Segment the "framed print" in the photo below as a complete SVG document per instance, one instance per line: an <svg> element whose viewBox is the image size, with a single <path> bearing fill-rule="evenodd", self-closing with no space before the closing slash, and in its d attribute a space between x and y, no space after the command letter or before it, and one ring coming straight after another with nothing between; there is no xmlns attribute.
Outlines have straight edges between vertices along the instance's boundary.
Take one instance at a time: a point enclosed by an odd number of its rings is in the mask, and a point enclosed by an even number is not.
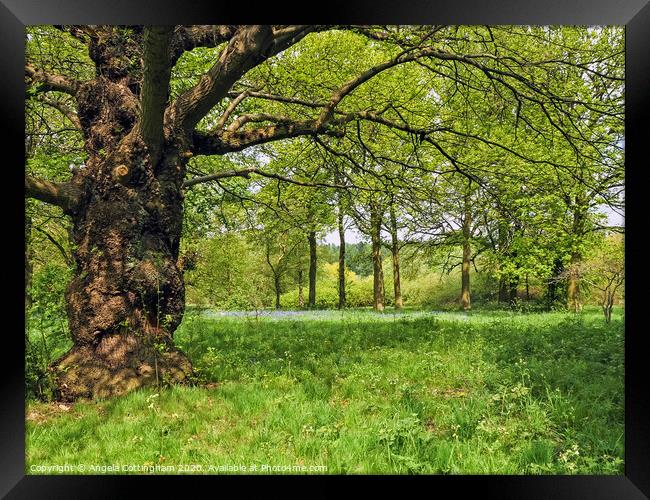
<svg viewBox="0 0 650 500"><path fill-rule="evenodd" d="M647 498L650 493L650 430L643 344L641 252L645 122L648 111L650 7L640 0L619 3L567 2L334 2L309 14L267 6L260 10L202 2L48 2L2 0L3 133L7 143L5 210L9 224L5 267L17 272L6 288L6 343L0 491L9 498L66 497L81 489L110 498L133 480L186 492L189 477L224 481L292 479L308 490L315 480L338 489L354 482L462 493L477 489L493 498ZM302 25L273 24L285 20L312 21Z"/></svg>

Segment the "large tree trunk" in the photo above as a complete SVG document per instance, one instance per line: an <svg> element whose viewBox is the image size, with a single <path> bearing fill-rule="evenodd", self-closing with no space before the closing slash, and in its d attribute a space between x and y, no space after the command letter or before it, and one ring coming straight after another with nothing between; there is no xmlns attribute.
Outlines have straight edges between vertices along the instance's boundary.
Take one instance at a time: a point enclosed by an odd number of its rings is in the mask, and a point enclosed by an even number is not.
<svg viewBox="0 0 650 500"><path fill-rule="evenodd" d="M92 152L84 168L75 173L72 181L80 193L74 207L67 210L72 220L73 254L76 265L75 275L66 292L68 320L74 344L71 350L53 363L52 370L57 378L58 397L64 401L82 397L104 397L121 394L145 385L187 381L192 372L190 361L173 343L173 333L182 320L185 305L183 276L177 265L182 222L182 177L185 169L177 148L171 145L153 159L141 140L123 141L126 131L130 130L137 115L137 103L127 86L128 80L119 84L99 76L80 90L77 95L80 122L84 128L87 151Z"/></svg>
<svg viewBox="0 0 650 500"><path fill-rule="evenodd" d="M316 283L317 261L317 249L316 234L314 231L310 231L308 235L310 254L309 277L309 300L308 304L309 308L315 308L316 304Z"/></svg>
<svg viewBox="0 0 650 500"><path fill-rule="evenodd" d="M345 254L346 250L344 222L343 212L339 206L338 219L339 245L338 276L338 294L339 292L338 308L341 309L345 308L346 304L345 275Z"/></svg>
<svg viewBox="0 0 650 500"><path fill-rule="evenodd" d="M397 221L394 206L391 204L390 210L391 236L392 270L393 268L394 296L394 307L400 310L403 306L403 300L401 290L400 265L399 254L399 243L397 231Z"/></svg>
<svg viewBox="0 0 650 500"><path fill-rule="evenodd" d="M73 232L76 248L74 252L77 272L66 292L67 311L74 347L54 364L59 380L60 399L74 399L78 397L103 397L123 393L143 385L157 384L166 381L184 381L191 373L191 366L188 359L173 344L172 335L181 321L184 310L184 287L182 274L176 266L181 213L180 206L170 207L160 213L156 210L147 211L146 193L130 192L118 188L89 198L85 209L73 218Z"/></svg>
<svg viewBox="0 0 650 500"><path fill-rule="evenodd" d="M373 270L373 308L380 312L384 310L384 286L381 247L381 214L377 203L371 203L370 210L370 225L372 248Z"/></svg>

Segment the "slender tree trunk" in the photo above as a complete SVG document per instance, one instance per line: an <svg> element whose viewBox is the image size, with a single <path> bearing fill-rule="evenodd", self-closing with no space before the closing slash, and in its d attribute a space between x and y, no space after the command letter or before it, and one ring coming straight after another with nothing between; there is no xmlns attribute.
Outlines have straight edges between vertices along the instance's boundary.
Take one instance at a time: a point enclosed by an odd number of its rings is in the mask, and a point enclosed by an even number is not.
<svg viewBox="0 0 650 500"><path fill-rule="evenodd" d="M25 312L27 314L32 304L31 285L32 281L33 269L32 259L33 255L33 248L31 244L31 236L32 220L30 216L26 216L25 223Z"/></svg>
<svg viewBox="0 0 650 500"><path fill-rule="evenodd" d="M526 302L529 302L530 300L529 280L529 276L528 273L526 273L525 278L525 286Z"/></svg>
<svg viewBox="0 0 650 500"><path fill-rule="evenodd" d="M499 304L507 304L509 301L509 293L508 280L506 276L501 276L499 280L499 284L498 301Z"/></svg>
<svg viewBox="0 0 650 500"><path fill-rule="evenodd" d="M506 223L501 220L498 225L498 239L499 253L501 254L501 258L504 259L508 257L507 246L507 237L508 231ZM498 303L501 304L508 303L509 299L508 281L508 277L502 274L499 279Z"/></svg>
<svg viewBox="0 0 650 500"><path fill-rule="evenodd" d="M271 254L270 245L268 241L266 243L266 260L269 267L273 276L273 281L275 296L275 309L281 309L281 303L280 299L281 293L281 274L280 270L281 262L278 262L277 266L273 266L271 259Z"/></svg>
<svg viewBox="0 0 650 500"><path fill-rule="evenodd" d="M471 254L471 214L468 197L465 198L465 212L463 217L462 230L463 239L462 242L463 257L462 264L461 289L461 306L463 310L467 311L471 309L470 276Z"/></svg>
<svg viewBox="0 0 650 500"><path fill-rule="evenodd" d="M499 286L499 295L498 299L499 303L506 303L511 307L516 306L519 280L518 275L504 275L500 277ZM508 248L508 225L503 221L499 223L499 246L501 250L501 253L504 258L514 259L517 257L517 253L510 248ZM520 229L516 223L515 224L513 230L516 234Z"/></svg>
<svg viewBox="0 0 650 500"><path fill-rule="evenodd" d="M613 306L614 298L614 294L607 289L604 293L603 307L602 305L606 323L611 323L611 317Z"/></svg>
<svg viewBox="0 0 650 500"><path fill-rule="evenodd" d="M298 305L300 309L304 308L304 304L303 283L303 272L301 268L298 272Z"/></svg>
<svg viewBox="0 0 650 500"><path fill-rule="evenodd" d="M570 266L567 281L567 309L571 312L579 312L581 308L580 299L580 295L579 274L578 267L582 258L578 252L574 252L571 256Z"/></svg>
<svg viewBox="0 0 650 500"><path fill-rule="evenodd" d="M553 273L547 287L547 294L546 298L547 302L547 308L549 311L552 310L553 306L559 302L558 291L559 293L559 284L562 279L562 277L564 270L563 262L560 258L556 258L554 262Z"/></svg>
<svg viewBox="0 0 650 500"><path fill-rule="evenodd" d="M390 210L391 236L391 247L393 272L394 290L394 304L396 309L401 309L403 306L403 300L401 290L400 265L399 248L399 244L397 230L397 220L393 205L391 204Z"/></svg>
<svg viewBox="0 0 650 500"><path fill-rule="evenodd" d="M338 277L338 294L339 292L338 308L343 310L346 306L345 273L345 255L346 249L345 236L344 219L343 212L339 205L338 218L339 246Z"/></svg>
<svg viewBox="0 0 650 500"><path fill-rule="evenodd" d="M572 234L574 241L574 248L571 254L567 284L567 309L572 312L579 312L582 308L581 304L580 289L580 265L582 261L582 256L579 247L579 240L583 237L584 227L584 213L582 197L578 196L576 200L577 207L574 211L574 215L572 229Z"/></svg>
<svg viewBox="0 0 650 500"><path fill-rule="evenodd" d="M518 288L520 280L520 276L516 274L510 278L508 283L509 297L509 303L510 307L516 307L518 300ZM518 253L513 251L511 254L511 258L516 258ZM518 268L515 269L518 270Z"/></svg>
<svg viewBox="0 0 650 500"><path fill-rule="evenodd" d="M280 308L281 310L281 284L279 275L275 275L274 278L275 300L275 308L279 310Z"/></svg>
<svg viewBox="0 0 650 500"><path fill-rule="evenodd" d="M373 281L374 309L380 312L384 310L384 294L383 271L381 251L381 215L379 207L376 203L371 203L370 208L371 237L372 245L373 273Z"/></svg>
<svg viewBox="0 0 650 500"><path fill-rule="evenodd" d="M314 231L310 231L308 235L310 254L309 277L309 308L316 308L316 284L317 262L317 247L316 234Z"/></svg>
<svg viewBox="0 0 650 500"><path fill-rule="evenodd" d="M509 303L511 307L517 305L519 277L513 277L509 283Z"/></svg>

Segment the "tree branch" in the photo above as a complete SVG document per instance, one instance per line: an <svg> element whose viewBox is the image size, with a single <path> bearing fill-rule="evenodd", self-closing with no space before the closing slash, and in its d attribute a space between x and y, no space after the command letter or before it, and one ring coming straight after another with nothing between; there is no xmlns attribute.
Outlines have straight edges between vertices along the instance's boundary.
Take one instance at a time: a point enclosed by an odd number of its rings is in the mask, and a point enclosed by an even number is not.
<svg viewBox="0 0 650 500"><path fill-rule="evenodd" d="M245 91L237 95L235 95L233 100L229 104L227 108L219 119L216 125L216 129L220 129L224 127L226 122L228 118L239 104L247 97L250 95L250 91Z"/></svg>
<svg viewBox="0 0 650 500"><path fill-rule="evenodd" d="M199 83L181 95L167 110L167 121L187 131L193 130L196 125L219 101L225 97L232 86L243 74L267 58L262 54L273 42L271 26L246 26L239 28L221 53L218 61L201 78Z"/></svg>
<svg viewBox="0 0 650 500"><path fill-rule="evenodd" d="M56 74L51 74L39 69L28 63L25 66L25 74L32 82L41 84L40 89L42 91L57 91L69 94L75 96L79 88L81 82L77 80L69 78L65 76Z"/></svg>
<svg viewBox="0 0 650 500"><path fill-rule="evenodd" d="M283 139L325 133L341 137L342 132L325 126L319 127L314 119L287 123L275 124L256 128L251 130L219 131L210 134L206 134L195 131L193 137L193 153L201 155L214 155L240 151L248 147Z"/></svg>
<svg viewBox="0 0 650 500"><path fill-rule="evenodd" d="M141 116L136 128L147 145L155 163L160 152L160 147L163 141L163 118L168 96L169 84L171 72L171 62L169 58L169 46L173 32L173 26L147 26L144 32L144 78L141 97Z"/></svg>
<svg viewBox="0 0 650 500"><path fill-rule="evenodd" d="M341 137L343 133L340 126L355 118L364 118L364 112L353 114L346 114L340 119L333 119L336 107L342 99L360 85L386 69L427 56L433 51L424 49L416 52L404 52L390 61L373 67L348 82L336 91L324 106L317 120L293 121L285 117L276 117L264 114L244 115L234 122L226 131L216 130L212 134L194 133L194 151L198 154L223 154L229 152L239 151L251 146L278 140L306 135L327 134ZM250 130L238 130L245 122L275 120L275 124ZM298 100L263 94L256 92L248 92L248 96L305 104ZM379 120L378 116L375 112L372 116ZM240 95L234 100L245 98Z"/></svg>
<svg viewBox="0 0 650 500"><path fill-rule="evenodd" d="M198 47L215 47L231 39L237 30L237 26L231 25L198 25L194 26L177 26L171 41L170 52L171 63L173 64L181 57L183 53Z"/></svg>
<svg viewBox="0 0 650 500"><path fill-rule="evenodd" d="M57 110L69 120L77 130L82 131L82 127L79 119L77 114L70 108L63 103L59 101L49 98L43 95L38 95L37 100Z"/></svg>
<svg viewBox="0 0 650 500"><path fill-rule="evenodd" d="M327 122L332 118L336 106L349 94L355 89L378 74L390 68L434 54L436 51L429 49L422 49L415 52L411 50L403 52L392 60L386 62L373 67L367 70L345 84L341 87L331 96L330 100L321 112L318 120L319 124Z"/></svg>
<svg viewBox="0 0 650 500"><path fill-rule="evenodd" d="M312 102L297 98L264 93L256 91L246 91L247 97L257 98L265 100L269 100L291 104L295 104L307 107L316 108L324 107L327 104L323 102ZM228 93L228 97L235 98L241 96L241 94L233 93Z"/></svg>
<svg viewBox="0 0 650 500"><path fill-rule="evenodd" d="M48 239L59 251L63 257L66 264L70 267L74 264L74 260L68 254L64 247L47 231L39 227L35 227L35 229L45 235Z"/></svg>
<svg viewBox="0 0 650 500"><path fill-rule="evenodd" d="M264 113L243 114L236 119L227 127L227 131L234 132L238 130L247 123L254 123L268 121L278 124L289 124L294 123L295 120L284 116L280 116Z"/></svg>
<svg viewBox="0 0 650 500"><path fill-rule="evenodd" d="M40 179L30 176L25 176L25 196L58 206L62 208L65 212L73 211L79 201L81 194L77 186L69 182L63 183L57 183L42 179Z"/></svg>
<svg viewBox="0 0 650 500"><path fill-rule="evenodd" d="M239 170L229 170L203 176L199 176L185 181L183 184L183 189L197 184L204 183L219 179L233 177L242 177L249 178L251 174L256 174L261 176L278 180L302 186L311 187L326 187L338 189L346 189L350 186L318 182L309 182L293 179L274 173L264 171L256 167L249 167Z"/></svg>

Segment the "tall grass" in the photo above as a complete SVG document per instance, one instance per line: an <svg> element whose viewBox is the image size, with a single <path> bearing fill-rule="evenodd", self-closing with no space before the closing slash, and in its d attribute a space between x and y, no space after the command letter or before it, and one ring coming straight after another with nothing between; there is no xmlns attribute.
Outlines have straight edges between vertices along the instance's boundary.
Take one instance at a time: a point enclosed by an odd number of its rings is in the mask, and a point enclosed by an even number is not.
<svg viewBox="0 0 650 500"><path fill-rule="evenodd" d="M369 311L315 312L285 317L226 317L188 314L177 334L177 341L192 358L201 383L194 387L172 387L161 391L143 390L109 400L78 403L71 407L31 402L27 409L27 473L42 464L96 464L195 465L190 472L215 473L219 465L251 464L272 466L325 465L328 473L576 474L623 474L623 320L615 319L607 326L596 309L577 315L562 313L520 314L496 311L465 314L412 312L379 315Z"/></svg>

